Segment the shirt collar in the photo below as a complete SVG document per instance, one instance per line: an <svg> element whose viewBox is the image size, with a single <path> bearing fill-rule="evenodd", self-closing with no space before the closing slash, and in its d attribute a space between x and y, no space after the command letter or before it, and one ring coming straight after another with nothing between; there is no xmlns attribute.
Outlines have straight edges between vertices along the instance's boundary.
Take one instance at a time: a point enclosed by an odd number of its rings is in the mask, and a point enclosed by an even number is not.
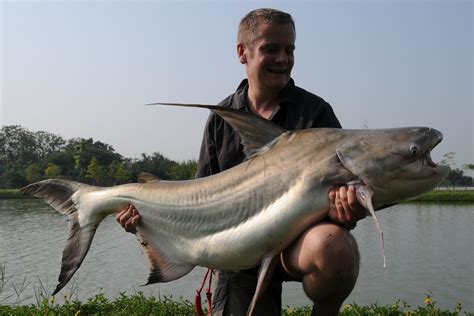
<svg viewBox="0 0 474 316"><path fill-rule="evenodd" d="M294 93L292 93L295 86L294 81L291 77L287 84L282 90L279 95L278 99L278 103L279 107L284 106L288 104L295 104L296 102ZM236 102L233 103L237 109L247 109L248 111L248 106L246 98L249 86L248 85L248 79L244 79L239 85L237 89L234 97Z"/></svg>

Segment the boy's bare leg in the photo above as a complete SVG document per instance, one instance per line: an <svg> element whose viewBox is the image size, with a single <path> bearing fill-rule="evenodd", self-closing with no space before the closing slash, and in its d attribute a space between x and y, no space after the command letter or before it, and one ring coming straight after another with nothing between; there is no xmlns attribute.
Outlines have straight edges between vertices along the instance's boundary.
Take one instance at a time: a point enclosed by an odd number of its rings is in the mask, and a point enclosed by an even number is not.
<svg viewBox="0 0 474 316"><path fill-rule="evenodd" d="M307 296L314 302L316 313L322 315L337 315L343 302L351 292L357 280L359 269L359 255L356 241L346 228L325 221L310 228L297 240L282 253L282 265L289 275L302 281L304 290Z"/></svg>

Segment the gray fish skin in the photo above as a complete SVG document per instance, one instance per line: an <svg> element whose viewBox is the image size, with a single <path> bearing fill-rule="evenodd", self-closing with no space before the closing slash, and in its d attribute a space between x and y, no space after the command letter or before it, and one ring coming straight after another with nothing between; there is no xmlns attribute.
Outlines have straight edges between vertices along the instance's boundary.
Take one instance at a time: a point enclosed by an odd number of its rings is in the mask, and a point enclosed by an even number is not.
<svg viewBox="0 0 474 316"><path fill-rule="evenodd" d="M233 168L209 177L185 181L153 181L102 188L65 180L47 180L27 186L21 191L44 199L61 213L68 214L70 221L70 231L68 241L63 253L61 272L55 293L64 287L81 264L88 250L97 227L105 217L118 211L128 204L134 204L141 214L141 221L137 229L137 234L148 260L150 272L148 283L171 281L186 275L195 265L223 270L241 270L256 266L266 259L277 255L311 225L327 217L329 206L328 192L335 185L356 184L362 193L358 198L360 203L372 211L413 198L436 187L450 172L447 166L435 165L431 160L429 153L442 139L442 134L435 129L419 127L373 130L347 130L324 128L299 131L283 131L259 118L211 106L197 106L212 109L233 126L246 145L249 159ZM255 130L244 135L241 122L254 119ZM255 142L251 141L257 133L260 138ZM246 122L246 131L250 128Z"/></svg>

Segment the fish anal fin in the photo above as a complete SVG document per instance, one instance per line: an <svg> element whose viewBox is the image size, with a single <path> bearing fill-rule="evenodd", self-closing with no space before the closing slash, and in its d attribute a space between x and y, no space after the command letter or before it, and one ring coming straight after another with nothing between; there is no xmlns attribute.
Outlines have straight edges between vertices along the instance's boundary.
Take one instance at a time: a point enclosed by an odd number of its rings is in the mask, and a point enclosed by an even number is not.
<svg viewBox="0 0 474 316"><path fill-rule="evenodd" d="M141 172L138 176L138 183L145 183L161 181L161 179L157 176L150 173L145 172Z"/></svg>
<svg viewBox="0 0 474 316"><path fill-rule="evenodd" d="M256 289L253 297L249 307L247 311L247 316L251 316L255 308L256 304L263 294L266 289L274 271L278 263L279 255L275 256L275 255L268 256L264 257L261 264L258 275L258 279Z"/></svg>
<svg viewBox="0 0 474 316"><path fill-rule="evenodd" d="M161 251L154 244L147 236L147 234L142 231L138 227L137 238L142 247L147 259L149 270L149 276L146 285L157 283L163 283L175 280L189 273L194 267L193 265L174 260Z"/></svg>

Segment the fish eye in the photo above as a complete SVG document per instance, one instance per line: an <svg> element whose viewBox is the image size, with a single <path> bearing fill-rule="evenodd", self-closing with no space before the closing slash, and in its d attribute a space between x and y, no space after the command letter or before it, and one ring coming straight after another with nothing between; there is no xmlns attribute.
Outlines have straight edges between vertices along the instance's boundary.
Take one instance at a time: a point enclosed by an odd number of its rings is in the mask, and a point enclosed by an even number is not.
<svg viewBox="0 0 474 316"><path fill-rule="evenodd" d="M418 155L419 151L418 147L414 145L410 147L410 152L413 157L416 157Z"/></svg>

